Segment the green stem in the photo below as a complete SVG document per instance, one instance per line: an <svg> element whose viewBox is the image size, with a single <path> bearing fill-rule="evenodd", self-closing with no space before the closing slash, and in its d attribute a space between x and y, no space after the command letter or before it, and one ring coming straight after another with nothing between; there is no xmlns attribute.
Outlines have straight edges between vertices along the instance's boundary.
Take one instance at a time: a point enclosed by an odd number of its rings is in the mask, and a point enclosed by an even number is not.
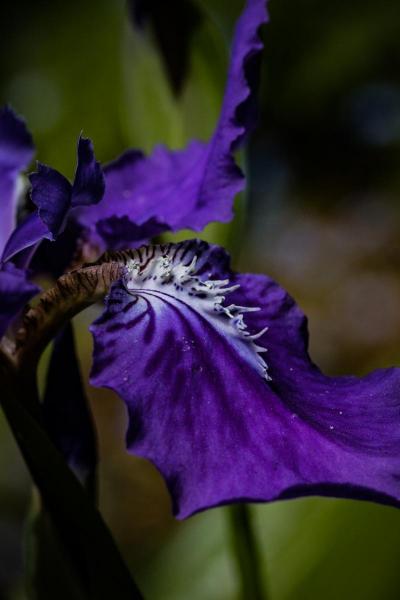
<svg viewBox="0 0 400 600"><path fill-rule="evenodd" d="M267 600L267 594L263 582L263 575L260 561L260 557L256 537L252 527L250 507L245 504L237 504L229 507L228 510L231 533L232 546L240 576L241 590L240 598L243 600Z"/></svg>

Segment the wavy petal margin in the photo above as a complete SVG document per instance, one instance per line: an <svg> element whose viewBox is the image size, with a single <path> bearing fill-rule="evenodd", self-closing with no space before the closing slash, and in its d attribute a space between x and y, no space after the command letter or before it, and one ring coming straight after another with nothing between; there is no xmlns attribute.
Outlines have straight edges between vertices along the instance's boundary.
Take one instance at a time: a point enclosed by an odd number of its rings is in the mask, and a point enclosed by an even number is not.
<svg viewBox="0 0 400 600"><path fill-rule="evenodd" d="M114 389L126 403L129 414L128 451L151 460L164 476L173 500L174 511L179 519L211 507L238 501L266 501L313 494L365 499L396 505L400 505L400 369L377 370L365 377L327 377L321 373L308 356L306 319L291 297L272 280L262 275L238 275L228 271L226 255L202 242L187 242L154 250L154 246L139 249L129 264L124 281L114 286L107 300L105 312L92 326L95 344L92 383ZM268 371L260 353L266 347Z"/></svg>
<svg viewBox="0 0 400 600"><path fill-rule="evenodd" d="M258 71L257 66L263 46L259 36L259 29L267 21L266 0L248 0L244 10L236 25L224 98L218 123L211 139L207 142L193 141L183 150L172 151L163 146L157 146L149 157L145 157L140 151L130 150L105 168L106 182L105 196L95 209L85 208L80 211L78 218L81 224L94 231L99 221L104 221L116 218L130 220L135 226L155 222L157 226L154 234L158 234L160 229L176 231L183 228L189 228L199 232L211 221L229 222L233 215L232 211L234 196L244 188L244 176L234 160L233 153L249 132L254 122L255 95L258 81ZM112 236L108 235L107 243L112 242Z"/></svg>

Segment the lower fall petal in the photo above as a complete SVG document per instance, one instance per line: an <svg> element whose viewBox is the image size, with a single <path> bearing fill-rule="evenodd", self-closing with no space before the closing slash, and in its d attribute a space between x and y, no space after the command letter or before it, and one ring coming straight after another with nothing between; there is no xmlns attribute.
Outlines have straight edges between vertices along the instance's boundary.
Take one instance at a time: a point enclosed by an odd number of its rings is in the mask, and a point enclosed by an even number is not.
<svg viewBox="0 0 400 600"><path fill-rule="evenodd" d="M305 317L287 293L269 278L261 275L238 275L230 272L225 252L201 242L186 242L174 245L144 247L132 252L124 280L115 285L108 298L105 312L92 326L95 343L92 383L114 389L126 403L129 415L128 450L151 460L164 476L172 497L175 513L180 519L210 507L241 500L262 501L311 494L325 494L368 499L398 505L400 501L400 369L378 370L365 377L325 377L311 361L307 352L307 330Z"/></svg>

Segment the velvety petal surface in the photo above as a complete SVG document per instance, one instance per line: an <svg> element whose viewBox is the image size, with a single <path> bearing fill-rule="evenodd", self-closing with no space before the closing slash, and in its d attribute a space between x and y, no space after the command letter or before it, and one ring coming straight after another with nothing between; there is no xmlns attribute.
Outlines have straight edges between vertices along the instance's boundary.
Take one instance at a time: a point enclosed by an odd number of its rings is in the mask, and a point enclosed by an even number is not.
<svg viewBox="0 0 400 600"><path fill-rule="evenodd" d="M258 33L260 26L267 21L266 0L248 0L236 27L232 46L229 70L220 117L213 135L208 142L192 141L184 150L172 151L163 146L157 146L149 157L136 150L128 151L105 169L106 181L106 191L103 199L96 208L86 208L81 210L78 217L81 224L94 230L98 221L115 218L126 218L138 225L154 221L166 230L176 230L188 228L198 231L211 221L229 221L232 217L233 197L244 188L244 176L235 162L232 154L249 130L254 120L254 95L257 84L258 70L256 66L262 46Z"/></svg>
<svg viewBox="0 0 400 600"><path fill-rule="evenodd" d="M45 223L40 218L36 211L25 218L22 222L12 233L5 246L1 261L7 261L20 252L35 245L46 237L52 239L52 235L49 231Z"/></svg>
<svg viewBox="0 0 400 600"><path fill-rule="evenodd" d="M102 199L105 189L105 178L99 162L95 158L93 145L90 139L81 137L79 138L77 151L78 157L76 171L72 188L72 192L71 205L72 207L96 204Z"/></svg>
<svg viewBox="0 0 400 600"><path fill-rule="evenodd" d="M12 264L2 265L0 272L0 337L3 335L14 318L18 313L35 294L39 292L39 288L27 280L27 276L26 272L15 267Z"/></svg>
<svg viewBox="0 0 400 600"><path fill-rule="evenodd" d="M31 197L38 210L39 217L47 228L52 240L56 238L65 225L65 220L71 204L71 196L72 188L67 178L56 170L39 162L37 166L37 171L30 175L31 189Z"/></svg>
<svg viewBox="0 0 400 600"><path fill-rule="evenodd" d="M16 217L16 206L18 198L18 180L20 172L26 168L32 160L34 152L34 148L32 138L23 120L16 115L9 107L0 108L0 255L10 234L15 227Z"/></svg>
<svg viewBox="0 0 400 600"><path fill-rule="evenodd" d="M124 280L114 286L108 298L105 312L92 326L95 343L92 383L114 389L126 403L129 413L128 447L131 452L149 458L164 476L173 499L174 511L180 518L210 507L239 500L266 501L303 495L318 494L368 499L398 505L400 500L400 369L378 370L365 377L326 377L311 361L307 352L307 330L305 317L287 293L268 277L260 275L237 275L229 272L226 254L201 242L187 242L175 245L142 248L132 252ZM263 346L268 349L267 355L260 354ZM241 308L259 307L258 312Z"/></svg>
<svg viewBox="0 0 400 600"><path fill-rule="evenodd" d="M79 137L77 155L78 155L77 166L73 185L58 171L38 162L37 172L30 174L32 200L38 209L26 217L14 230L5 244L1 260L7 261L14 257L17 264L24 267L29 264L40 243L45 240L55 241L61 233L61 243L51 249L51 273L61 274L65 266L70 264L81 240L82 228L73 217L74 212L79 206L97 203L102 198L104 191L104 176L100 165L95 158L92 142L88 139ZM47 264L37 264L39 271L48 271Z"/></svg>
<svg viewBox="0 0 400 600"><path fill-rule="evenodd" d="M77 155L77 166L74 181L72 185L62 174L48 166L38 163L37 171L30 175L32 200L37 207L39 217L47 227L49 233L48 237L53 240L62 232L66 225L66 220L71 210L77 207L99 203L104 193L104 176L100 165L95 158L92 142L88 139L80 137L78 142Z"/></svg>

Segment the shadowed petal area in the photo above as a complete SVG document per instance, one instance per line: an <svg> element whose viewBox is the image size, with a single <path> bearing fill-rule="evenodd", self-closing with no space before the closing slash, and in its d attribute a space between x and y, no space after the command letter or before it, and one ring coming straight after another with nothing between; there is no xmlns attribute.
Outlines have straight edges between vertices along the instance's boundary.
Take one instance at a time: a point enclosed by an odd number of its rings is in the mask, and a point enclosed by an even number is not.
<svg viewBox="0 0 400 600"><path fill-rule="evenodd" d="M100 164L95 158L93 145L90 139L80 136L78 143L78 158L76 171L72 189L71 207L96 204L101 200L104 194L105 186L105 179Z"/></svg>
<svg viewBox="0 0 400 600"><path fill-rule="evenodd" d="M37 171L30 175L31 189L31 194L32 200L37 207L39 217L47 228L52 240L54 240L65 225L65 221L71 202L71 185L67 179L60 173L56 170L38 162Z"/></svg>
<svg viewBox="0 0 400 600"><path fill-rule="evenodd" d="M18 313L35 294L39 292L39 288L27 280L27 276L25 271L18 269L11 264L2 265L0 272L0 337L4 334L13 319Z"/></svg>
<svg viewBox="0 0 400 600"><path fill-rule="evenodd" d="M38 209L26 217L12 232L5 244L1 259L3 262L15 257L15 261L19 266L24 268L28 266L40 243L45 240L56 241L60 233L67 232L57 247L53 247L50 252L51 260L43 263L36 261L36 270L41 271L49 271L58 275L62 273L65 267L69 265L81 241L82 228L73 218L74 211L81 205L95 204L102 198L104 191L104 176L100 165L95 159L92 142L88 139L80 137L78 143L77 156L78 154L77 166L73 185L58 171L38 162L37 171L30 175L32 200Z"/></svg>
<svg viewBox="0 0 400 600"><path fill-rule="evenodd" d="M93 473L97 460L97 443L94 431L94 426L84 388L75 347L72 325L68 323L63 331L55 338L54 345L47 373L46 386L43 402L43 415L46 429L53 441L70 465L84 478Z"/></svg>
<svg viewBox="0 0 400 600"><path fill-rule="evenodd" d="M34 148L31 135L27 129L24 121L20 118L8 107L0 108L0 254L8 238L15 226L16 214L16 208L18 197L18 179L20 172L26 168L32 160L34 152Z"/></svg>
<svg viewBox="0 0 400 600"><path fill-rule="evenodd" d="M77 166L73 185L58 171L38 162L37 172L30 174L31 190L31 197L38 210L38 215L48 229L48 238L54 241L59 234L63 231L66 225L66 220L71 210L77 207L98 203L102 198L104 191L104 176L100 165L95 159L92 142L88 139L80 137L78 142L77 157Z"/></svg>
<svg viewBox="0 0 400 600"><path fill-rule="evenodd" d="M199 231L211 221L229 221L232 217L233 197L244 188L244 176L235 162L232 154L249 131L254 121L254 96L258 78L257 65L262 46L258 33L259 27L267 21L266 0L249 0L236 26L232 47L230 63L224 98L219 120L213 135L208 142L192 141L184 150L172 151L163 146L157 146L150 156L146 157L140 151L130 150L105 169L106 189L104 197L97 207L81 209L78 218L82 225L94 229L98 221L116 217L127 218L137 225L153 221L164 226L164 230L176 230L187 228Z"/></svg>
<svg viewBox="0 0 400 600"><path fill-rule="evenodd" d="M92 383L114 389L127 404L130 419L127 440L129 451L151 460L164 476L172 496L175 514L181 518L213 506L241 500L266 501L303 495L316 494L361 498L398 505L400 498L400 369L378 370L363 378L347 377L325 377L311 361L307 352L306 318L286 292L265 275L232 275L222 251L198 242L188 242L171 246L139 248L128 265L125 280L115 285L110 294L105 311L92 327L95 343ZM267 348L268 371L261 354L262 346ZM211 283L215 277L230 280ZM192 261L194 255L199 255L196 266ZM258 312L242 308L260 307Z"/></svg>
<svg viewBox="0 0 400 600"><path fill-rule="evenodd" d="M137 225L126 217L113 217L98 222L96 228L99 238L99 247L112 248L115 250L123 250L129 247L137 247L145 243L153 237L165 231L165 227L162 223L158 223L156 219L152 218L141 225Z"/></svg>
<svg viewBox="0 0 400 600"><path fill-rule="evenodd" d="M36 212L27 216L17 228L13 231L6 244L3 252L2 261L7 261L9 260L18 253L33 246L45 238L51 236L45 223L41 220Z"/></svg>

